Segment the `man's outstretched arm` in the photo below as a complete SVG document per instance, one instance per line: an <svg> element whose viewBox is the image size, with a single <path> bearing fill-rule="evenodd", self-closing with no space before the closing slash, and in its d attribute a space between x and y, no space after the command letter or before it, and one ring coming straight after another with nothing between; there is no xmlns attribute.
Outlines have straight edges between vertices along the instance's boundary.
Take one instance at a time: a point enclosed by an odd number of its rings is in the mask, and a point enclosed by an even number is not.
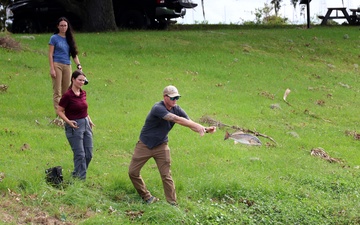
<svg viewBox="0 0 360 225"><path fill-rule="evenodd" d="M188 119L181 117L178 116L172 113L168 113L164 118L165 120L176 123L183 126L187 127L198 133L202 136L206 133L212 133L216 131L216 127L212 126L213 127L205 127L189 119Z"/></svg>

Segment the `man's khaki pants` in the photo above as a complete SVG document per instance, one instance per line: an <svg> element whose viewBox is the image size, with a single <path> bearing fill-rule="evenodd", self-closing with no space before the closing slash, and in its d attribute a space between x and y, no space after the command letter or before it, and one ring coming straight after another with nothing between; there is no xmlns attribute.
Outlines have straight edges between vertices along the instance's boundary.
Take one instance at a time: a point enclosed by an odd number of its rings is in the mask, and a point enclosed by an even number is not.
<svg viewBox="0 0 360 225"><path fill-rule="evenodd" d="M171 164L170 150L167 143L164 143L151 149L148 148L145 144L140 141L139 140L135 147L131 162L129 168L129 176L135 188L144 201L148 200L151 196L151 193L147 189L145 184L140 174L140 171L144 165L150 158L154 158L161 176L162 181L164 189L165 197L168 202L176 202L176 197L175 186L171 176L170 166Z"/></svg>

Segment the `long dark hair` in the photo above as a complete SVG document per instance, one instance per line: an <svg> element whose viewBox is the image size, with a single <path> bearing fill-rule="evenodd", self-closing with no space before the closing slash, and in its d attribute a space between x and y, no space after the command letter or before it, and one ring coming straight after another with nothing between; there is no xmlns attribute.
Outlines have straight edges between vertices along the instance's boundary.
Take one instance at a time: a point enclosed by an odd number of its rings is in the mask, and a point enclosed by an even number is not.
<svg viewBox="0 0 360 225"><path fill-rule="evenodd" d="M71 25L68 19L64 17L60 17L57 22L56 31L53 33L58 35L59 31L58 27L61 21L63 21L67 22L68 28L66 32L66 39L68 44L70 48L70 53L73 58L75 58L78 53L78 52L74 36L73 35L73 30Z"/></svg>

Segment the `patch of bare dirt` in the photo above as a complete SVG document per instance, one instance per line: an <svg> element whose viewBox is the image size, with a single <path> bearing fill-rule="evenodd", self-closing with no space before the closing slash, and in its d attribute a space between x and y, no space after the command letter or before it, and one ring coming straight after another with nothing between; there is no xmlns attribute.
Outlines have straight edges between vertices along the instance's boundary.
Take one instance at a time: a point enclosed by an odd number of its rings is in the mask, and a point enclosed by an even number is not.
<svg viewBox="0 0 360 225"><path fill-rule="evenodd" d="M12 38L8 36L4 36L6 37L0 37L0 47L1 47L13 50L21 50L21 46L19 42L18 42Z"/></svg>
<svg viewBox="0 0 360 225"><path fill-rule="evenodd" d="M21 198L20 194L17 194L9 190L8 196L6 193L1 193L0 210L0 223L15 224L24 224L59 225L73 225L73 223L62 221L59 219L48 215L48 213L41 210L39 208L33 207L24 206L22 202L21 203Z"/></svg>

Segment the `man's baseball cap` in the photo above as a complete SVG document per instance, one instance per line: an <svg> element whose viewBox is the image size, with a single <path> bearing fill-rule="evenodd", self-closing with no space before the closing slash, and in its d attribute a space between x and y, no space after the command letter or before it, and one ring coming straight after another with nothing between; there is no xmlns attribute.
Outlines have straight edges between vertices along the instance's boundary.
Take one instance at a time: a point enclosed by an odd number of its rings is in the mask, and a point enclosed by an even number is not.
<svg viewBox="0 0 360 225"><path fill-rule="evenodd" d="M163 91L163 95L165 96L166 95L170 97L174 97L181 96L178 91L176 87L171 85L170 85L166 87L165 87Z"/></svg>

